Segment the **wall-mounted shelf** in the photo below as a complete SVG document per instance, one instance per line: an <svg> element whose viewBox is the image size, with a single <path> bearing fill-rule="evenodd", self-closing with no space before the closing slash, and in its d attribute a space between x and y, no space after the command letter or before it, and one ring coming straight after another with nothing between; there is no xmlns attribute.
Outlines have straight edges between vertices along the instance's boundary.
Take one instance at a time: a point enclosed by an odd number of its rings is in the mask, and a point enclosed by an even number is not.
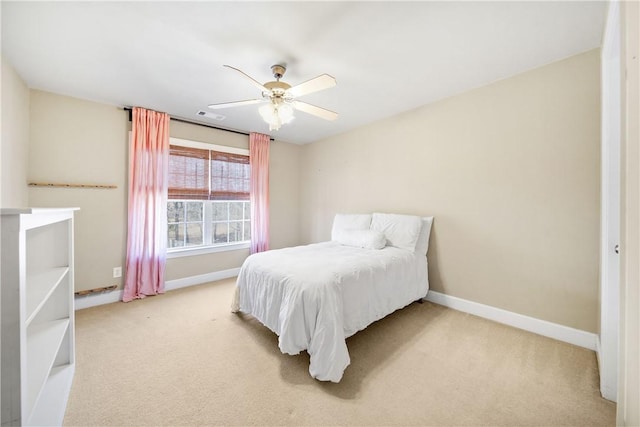
<svg viewBox="0 0 640 427"><path fill-rule="evenodd" d="M70 188L76 188L99 189L115 189L118 187L115 185L89 184L83 184L61 183L49 183L31 182L27 184L32 187Z"/></svg>

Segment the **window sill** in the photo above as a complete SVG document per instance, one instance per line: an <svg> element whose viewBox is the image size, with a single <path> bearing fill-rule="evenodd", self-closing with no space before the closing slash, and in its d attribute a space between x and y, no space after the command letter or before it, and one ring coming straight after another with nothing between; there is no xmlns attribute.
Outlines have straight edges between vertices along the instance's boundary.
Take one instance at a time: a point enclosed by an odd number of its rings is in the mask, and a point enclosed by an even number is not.
<svg viewBox="0 0 640 427"><path fill-rule="evenodd" d="M167 259L178 258L183 257L200 255L221 252L233 251L237 250L248 249L250 248L250 242L243 242L241 243L235 243L226 245L214 246L200 247L179 249L175 249L167 252Z"/></svg>

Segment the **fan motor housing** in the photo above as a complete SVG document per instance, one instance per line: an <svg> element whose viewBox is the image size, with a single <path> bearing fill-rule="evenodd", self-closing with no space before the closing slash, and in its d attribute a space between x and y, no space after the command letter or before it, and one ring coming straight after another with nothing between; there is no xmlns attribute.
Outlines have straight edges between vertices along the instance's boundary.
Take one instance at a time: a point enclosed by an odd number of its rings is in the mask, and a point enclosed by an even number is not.
<svg viewBox="0 0 640 427"><path fill-rule="evenodd" d="M292 86L284 82L278 81L272 81L264 84L264 88L265 87L270 90L273 94L277 96L281 96Z"/></svg>
<svg viewBox="0 0 640 427"><path fill-rule="evenodd" d="M264 84L264 86L270 90L281 89L279 90L285 91L292 87L288 84L284 82L278 81L272 81Z"/></svg>
<svg viewBox="0 0 640 427"><path fill-rule="evenodd" d="M271 66L271 69L274 76L274 78L278 79L282 78L286 71L286 67L282 65L276 64Z"/></svg>

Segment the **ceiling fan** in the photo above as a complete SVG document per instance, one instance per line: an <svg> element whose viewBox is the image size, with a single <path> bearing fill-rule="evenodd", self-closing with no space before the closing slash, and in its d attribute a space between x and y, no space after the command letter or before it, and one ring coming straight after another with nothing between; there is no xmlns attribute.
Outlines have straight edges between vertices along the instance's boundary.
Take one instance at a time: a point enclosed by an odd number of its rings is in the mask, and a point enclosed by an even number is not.
<svg viewBox="0 0 640 427"><path fill-rule="evenodd" d="M328 120L334 120L339 116L335 112L307 103L297 100L298 97L336 86L336 79L326 73L294 86L280 80L286 72L286 67L282 65L272 65L271 69L275 80L262 84L242 71L229 65L224 66L236 71L243 75L261 90L262 99L253 99L208 105L209 109L218 109L262 103L269 103L259 108L259 112L264 120L269 124L269 130L278 130L281 126L293 120L293 109L297 110Z"/></svg>

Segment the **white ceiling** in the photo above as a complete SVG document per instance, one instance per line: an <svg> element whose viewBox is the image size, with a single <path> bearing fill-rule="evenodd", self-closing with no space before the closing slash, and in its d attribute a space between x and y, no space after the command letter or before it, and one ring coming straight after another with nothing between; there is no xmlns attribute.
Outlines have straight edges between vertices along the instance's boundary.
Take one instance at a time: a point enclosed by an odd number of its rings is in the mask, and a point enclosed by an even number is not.
<svg viewBox="0 0 640 427"><path fill-rule="evenodd" d="M12 2L2 0L2 53L31 88L121 106L140 106L170 113L174 116L232 129L267 133L280 140L296 143L309 143L582 52L600 46L606 6L604 2L543 1L523 2L153 2ZM282 80L295 85L325 72L337 78L337 87L300 98L305 101L340 113L338 120L330 122L297 111L295 121L271 133L253 105L214 111L227 117L222 121L203 119L195 113L211 104L260 97L259 90L235 71L222 67L225 63L241 69L260 82L272 81L271 64L286 64L288 70Z"/></svg>

